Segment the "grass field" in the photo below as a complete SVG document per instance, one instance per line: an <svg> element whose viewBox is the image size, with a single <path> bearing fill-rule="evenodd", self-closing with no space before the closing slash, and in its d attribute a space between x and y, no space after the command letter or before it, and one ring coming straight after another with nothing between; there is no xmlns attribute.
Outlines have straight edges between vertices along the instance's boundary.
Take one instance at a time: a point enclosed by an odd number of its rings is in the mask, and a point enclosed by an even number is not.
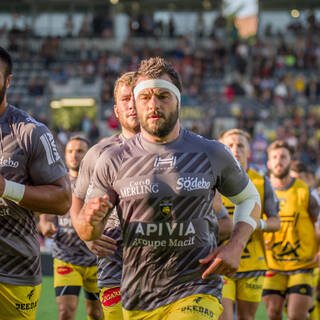
<svg viewBox="0 0 320 320"><path fill-rule="evenodd" d="M42 287L42 291L39 304L36 320L53 320L58 319L58 313L56 304L55 299L55 295L53 285L53 277L43 277ZM77 312L76 320L87 320L85 309L83 293L81 292L79 304ZM263 304L261 302L258 311L255 318L257 320L267 320L266 312Z"/></svg>

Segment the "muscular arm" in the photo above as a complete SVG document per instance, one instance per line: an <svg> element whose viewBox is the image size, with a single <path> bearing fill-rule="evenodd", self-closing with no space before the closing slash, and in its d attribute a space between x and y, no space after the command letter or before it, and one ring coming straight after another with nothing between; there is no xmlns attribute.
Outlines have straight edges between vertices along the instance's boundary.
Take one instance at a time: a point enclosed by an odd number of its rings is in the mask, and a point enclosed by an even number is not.
<svg viewBox="0 0 320 320"><path fill-rule="evenodd" d="M264 223L259 222L258 227L264 232L275 232L279 230L280 230L281 226L280 222L280 218L278 214L279 210L279 201L269 180L267 177L264 177L264 199L263 212L267 217L267 218Z"/></svg>
<svg viewBox="0 0 320 320"><path fill-rule="evenodd" d="M230 239L227 244L214 249L213 252L203 259L200 260L200 263L205 264L213 260L215 261L206 269L202 276L203 280L210 274L214 272L218 274L223 274L230 277L238 268L240 263L241 255L252 233L256 227L260 216L261 206L259 193L250 180L245 188L245 189L235 196L229 197L231 201L235 203L236 205L234 213L234 221L235 225Z"/></svg>
<svg viewBox="0 0 320 320"><path fill-rule="evenodd" d="M233 228L233 223L231 218L229 214L227 214L220 218L218 217L219 230L218 239L219 242L228 239L232 232Z"/></svg>
<svg viewBox="0 0 320 320"><path fill-rule="evenodd" d="M80 216L80 210L83 208L84 204L84 200L78 197L74 194L72 194L72 204L70 210L70 215L73 227L74 227L77 232L78 232L78 228L81 228L81 220L79 216Z"/></svg>
<svg viewBox="0 0 320 320"><path fill-rule="evenodd" d="M80 211L78 216L77 227L77 232L82 240L87 241L96 240L100 238L104 230L108 214L112 211L113 206L108 199L110 198L106 195L107 196L94 198L84 205Z"/></svg>
<svg viewBox="0 0 320 320"><path fill-rule="evenodd" d="M319 215L320 207L320 200L318 195L314 189L310 188L309 202L308 205L308 212L312 221L315 223L317 220Z"/></svg>
<svg viewBox="0 0 320 320"><path fill-rule="evenodd" d="M61 215L65 214L69 209L71 205L71 190L69 178L67 175L56 180L50 184L46 185L32 186L26 185L24 194L22 199L19 203L19 205L28 209L39 212L46 213ZM2 196L4 189L5 183L4 178L0 175L0 193Z"/></svg>

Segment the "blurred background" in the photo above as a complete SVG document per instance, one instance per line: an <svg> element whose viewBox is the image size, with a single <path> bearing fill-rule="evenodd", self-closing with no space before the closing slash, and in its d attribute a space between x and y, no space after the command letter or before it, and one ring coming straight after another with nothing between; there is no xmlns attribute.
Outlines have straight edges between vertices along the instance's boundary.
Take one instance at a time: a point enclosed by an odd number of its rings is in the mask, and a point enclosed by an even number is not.
<svg viewBox="0 0 320 320"><path fill-rule="evenodd" d="M242 128L250 132L253 138L251 164L261 170L265 171L266 149L269 142L277 138L285 139L296 148L296 157L310 167L319 179L320 173L320 0L204 0L200 1L184 0L1 0L0 5L0 44L9 50L14 59L14 74L12 84L8 91L8 102L27 111L40 121L44 122L53 130L62 149L69 137L76 131L87 135L93 143L118 131L120 126L113 114L113 85L116 78L124 72L136 70L141 59L153 56L161 56L169 59L181 74L184 88L182 98L182 117L184 126L209 138L217 138L221 131L235 127Z"/></svg>

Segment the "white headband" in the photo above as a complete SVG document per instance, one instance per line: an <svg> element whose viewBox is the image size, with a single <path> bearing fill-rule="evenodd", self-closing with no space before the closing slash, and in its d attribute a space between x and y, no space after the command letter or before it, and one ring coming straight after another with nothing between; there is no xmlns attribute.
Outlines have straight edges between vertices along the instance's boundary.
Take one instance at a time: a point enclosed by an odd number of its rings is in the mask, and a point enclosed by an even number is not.
<svg viewBox="0 0 320 320"><path fill-rule="evenodd" d="M134 89L134 95L135 99L136 99L140 92L145 89L154 88L164 88L168 89L173 92L176 96L178 100L180 107L181 101L181 95L179 89L172 83L166 80L160 79L153 79L149 80L145 80L139 83Z"/></svg>

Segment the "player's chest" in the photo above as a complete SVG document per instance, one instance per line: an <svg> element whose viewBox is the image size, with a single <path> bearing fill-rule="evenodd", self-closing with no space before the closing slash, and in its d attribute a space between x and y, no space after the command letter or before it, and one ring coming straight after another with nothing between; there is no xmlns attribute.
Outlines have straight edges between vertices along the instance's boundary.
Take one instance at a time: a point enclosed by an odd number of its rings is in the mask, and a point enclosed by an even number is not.
<svg viewBox="0 0 320 320"><path fill-rule="evenodd" d="M9 134L5 135L2 135L0 142L0 174L9 179L15 176L19 175L19 172L24 172L26 167L27 162L27 158L25 152L16 136Z"/></svg>
<svg viewBox="0 0 320 320"><path fill-rule="evenodd" d="M121 199L131 199L149 197L159 197L192 196L206 195L211 193L216 183L217 178L215 177L210 163L205 156L193 153L168 153L161 155L148 155L126 160L118 174L113 186Z"/></svg>

